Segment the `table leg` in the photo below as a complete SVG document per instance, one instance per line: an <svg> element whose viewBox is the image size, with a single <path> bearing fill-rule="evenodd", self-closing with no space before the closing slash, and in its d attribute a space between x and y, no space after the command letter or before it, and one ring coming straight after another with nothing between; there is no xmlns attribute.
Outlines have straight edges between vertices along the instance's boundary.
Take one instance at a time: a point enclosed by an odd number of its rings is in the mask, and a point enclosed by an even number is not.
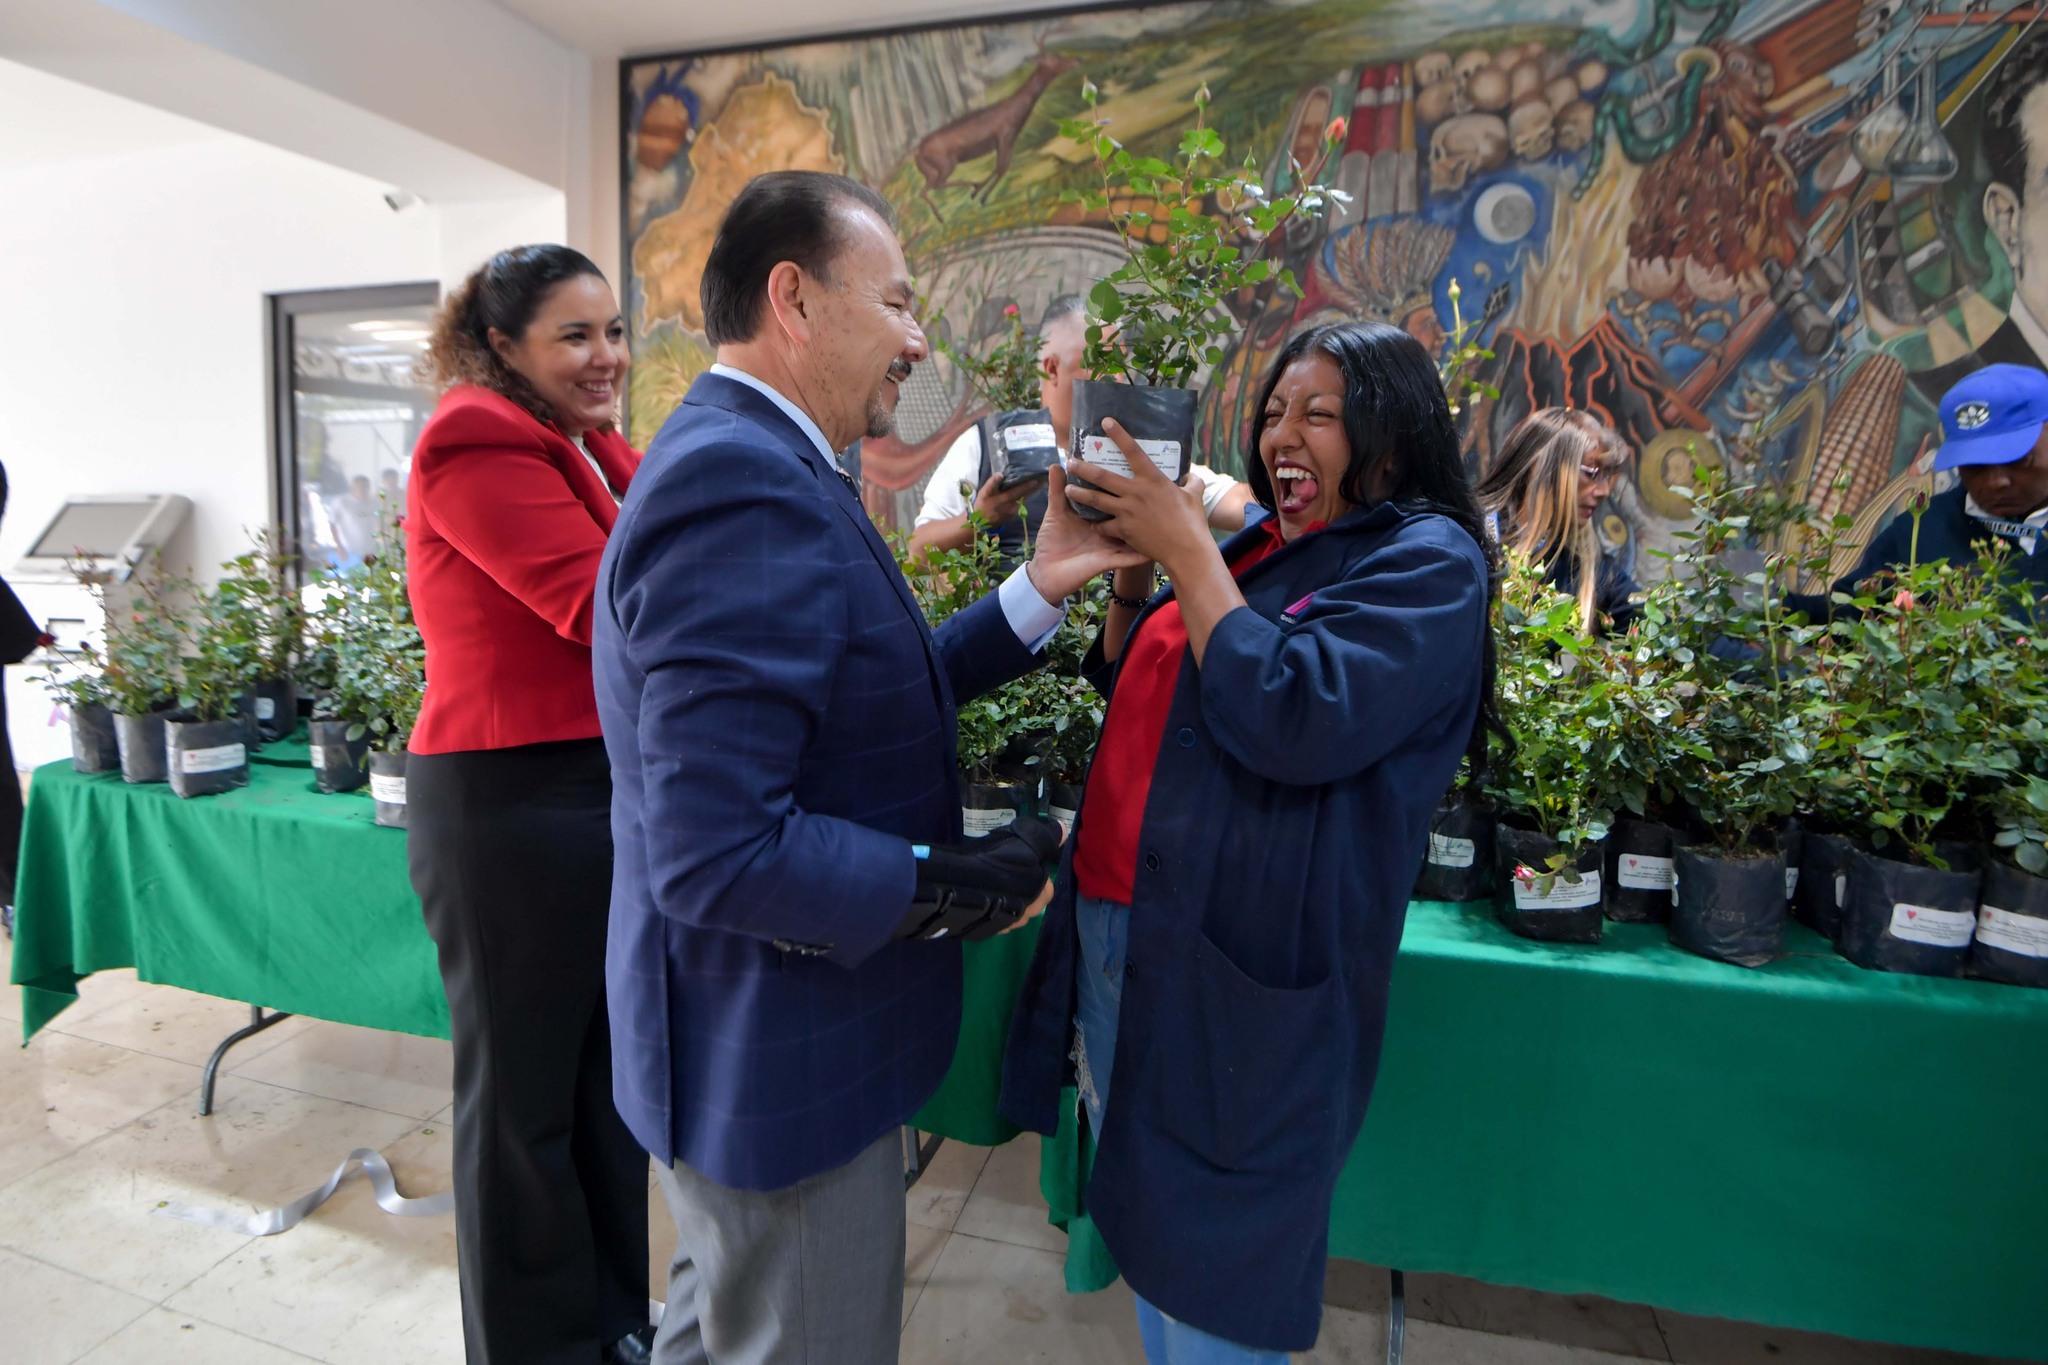
<svg viewBox="0 0 2048 1365"><path fill-rule="evenodd" d="M1405 1331L1405 1282L1403 1272L1398 1269L1390 1269L1390 1293L1388 1311L1388 1334L1387 1365L1401 1365L1402 1361Z"/></svg>
<svg viewBox="0 0 2048 1365"><path fill-rule="evenodd" d="M937 1134L924 1136L920 1143L920 1133L906 1125L901 1131L904 1153L905 1184L906 1190L915 1185L925 1169L943 1144L944 1138Z"/></svg>
<svg viewBox="0 0 2048 1365"><path fill-rule="evenodd" d="M274 1012L266 1014L260 1006L250 1005L251 1021L249 1025L230 1034L218 1045L207 1062L203 1071L199 1115L204 1118L212 1113L214 1092L218 1069L228 1051L236 1044L292 1017L290 1013Z"/></svg>

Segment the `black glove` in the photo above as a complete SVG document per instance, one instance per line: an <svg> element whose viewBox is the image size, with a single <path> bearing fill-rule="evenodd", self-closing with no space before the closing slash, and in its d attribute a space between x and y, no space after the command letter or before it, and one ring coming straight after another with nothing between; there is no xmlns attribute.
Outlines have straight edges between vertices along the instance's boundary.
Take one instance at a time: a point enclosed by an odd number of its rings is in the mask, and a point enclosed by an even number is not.
<svg viewBox="0 0 2048 1365"><path fill-rule="evenodd" d="M1021 814L1015 822L990 834L944 846L918 846L917 885L912 907L894 934L899 938L983 940L1015 925L1046 886L1045 864L1057 854L1063 836L1057 822Z"/></svg>

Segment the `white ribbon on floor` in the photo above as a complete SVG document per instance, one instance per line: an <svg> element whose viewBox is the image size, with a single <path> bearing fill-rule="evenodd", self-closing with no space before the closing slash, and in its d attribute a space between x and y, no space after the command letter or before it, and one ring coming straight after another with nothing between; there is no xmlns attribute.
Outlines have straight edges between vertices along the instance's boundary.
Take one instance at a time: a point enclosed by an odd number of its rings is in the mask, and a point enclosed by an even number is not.
<svg viewBox="0 0 2048 1365"><path fill-rule="evenodd" d="M160 1202L152 1212L203 1226L253 1236L273 1236L291 1229L332 1196L358 1162L373 1186L377 1204L388 1214L407 1217L429 1217L453 1212L455 1203L452 1191L413 1199L399 1194L394 1174L388 1162L375 1149L361 1148L352 1150L323 1185L281 1207L265 1213L244 1216L167 1201Z"/></svg>

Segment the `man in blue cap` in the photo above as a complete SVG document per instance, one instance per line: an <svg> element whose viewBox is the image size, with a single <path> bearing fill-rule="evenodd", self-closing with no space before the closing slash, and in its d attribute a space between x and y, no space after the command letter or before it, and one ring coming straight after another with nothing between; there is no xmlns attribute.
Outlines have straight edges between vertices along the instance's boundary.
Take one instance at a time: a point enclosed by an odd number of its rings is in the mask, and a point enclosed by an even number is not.
<svg viewBox="0 0 2048 1365"><path fill-rule="evenodd" d="M1993 364L1971 374L1953 386L1940 402L1944 441L1935 458L1935 470L1958 469L1961 485L1930 499L1918 527L1918 561L1974 561L1985 544L1999 539L2014 547L2008 574L2035 585L2036 596L2048 597L2048 457L2048 372L2016 364ZM1908 512L1896 516L1867 546L1856 568L1833 585L1834 593L1853 593L1855 586L1882 570L1907 566L1915 552L1913 516ZM1793 594L1787 604L1817 619L1828 614L1827 598Z"/></svg>

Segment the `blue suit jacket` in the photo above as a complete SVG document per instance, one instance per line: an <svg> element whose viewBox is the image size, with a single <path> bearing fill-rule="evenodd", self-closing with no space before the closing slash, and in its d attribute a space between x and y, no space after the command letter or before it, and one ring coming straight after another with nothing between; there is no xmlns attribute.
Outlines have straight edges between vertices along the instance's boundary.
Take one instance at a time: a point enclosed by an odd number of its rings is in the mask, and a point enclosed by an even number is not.
<svg viewBox="0 0 2048 1365"><path fill-rule="evenodd" d="M911 844L959 838L953 703L1023 674L1037 662L1009 627L994 594L932 633L867 513L805 433L759 392L710 374L699 379L647 451L601 563L594 628L595 689L614 780L615 859L607 967L617 1108L646 1150L736 1188L776 1189L842 1164L912 1114L937 1087L956 1047L961 987L959 944L893 940L915 889Z"/></svg>

